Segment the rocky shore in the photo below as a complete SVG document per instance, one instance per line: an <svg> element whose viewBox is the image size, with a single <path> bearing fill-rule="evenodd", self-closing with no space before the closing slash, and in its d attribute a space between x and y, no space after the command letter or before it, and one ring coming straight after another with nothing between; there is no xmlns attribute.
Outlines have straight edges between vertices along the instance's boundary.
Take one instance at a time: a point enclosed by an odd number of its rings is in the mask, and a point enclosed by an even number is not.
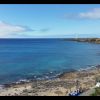
<svg viewBox="0 0 100 100"><path fill-rule="evenodd" d="M75 89L81 88L85 91L89 90L90 88L95 86L97 80L99 79L100 75L100 65L99 65L97 66L96 66L92 68L92 67L89 69L77 71L75 71L64 73L60 75L59 76L59 77L53 80L42 80L38 81L24 82L17 84L15 84L9 85L2 89L0 89L0 96L68 96L68 94L72 91L77 90Z"/></svg>

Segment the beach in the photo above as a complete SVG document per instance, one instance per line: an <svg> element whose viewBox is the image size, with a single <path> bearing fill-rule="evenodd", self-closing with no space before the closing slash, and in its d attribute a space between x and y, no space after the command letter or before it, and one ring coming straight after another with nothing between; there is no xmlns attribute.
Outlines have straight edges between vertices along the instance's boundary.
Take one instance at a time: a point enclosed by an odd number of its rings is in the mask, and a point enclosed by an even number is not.
<svg viewBox="0 0 100 100"><path fill-rule="evenodd" d="M77 71L69 72L65 72L62 74L58 76L59 77L52 80L42 80L26 82L21 83L17 84L13 84L6 87L0 90L0 96L68 96L68 95L71 91L75 91L77 89L81 87L84 91L86 91L90 89L95 86L96 82L96 79L100 77L100 65L98 65L98 66L85 69ZM77 82L78 80L78 84L77 86Z"/></svg>

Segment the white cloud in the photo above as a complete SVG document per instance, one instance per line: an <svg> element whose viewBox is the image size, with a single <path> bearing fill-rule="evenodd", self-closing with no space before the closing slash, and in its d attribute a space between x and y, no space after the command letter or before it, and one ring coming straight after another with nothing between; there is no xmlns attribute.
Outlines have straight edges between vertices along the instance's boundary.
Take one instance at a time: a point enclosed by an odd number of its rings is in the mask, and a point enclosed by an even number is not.
<svg viewBox="0 0 100 100"><path fill-rule="evenodd" d="M93 20L98 19L100 19L100 8L94 8L90 10L85 12L75 13L66 14L63 16L64 18L73 19L95 19Z"/></svg>
<svg viewBox="0 0 100 100"><path fill-rule="evenodd" d="M22 32L30 31L32 30L27 27L18 25L14 25L1 21L0 22L0 37L8 37L15 34L19 34L18 35Z"/></svg>
<svg viewBox="0 0 100 100"><path fill-rule="evenodd" d="M22 38L26 37L24 38L32 37L40 35L44 35L41 33L45 33L49 31L50 29L49 28L45 28L36 30L31 29L25 26L18 25L14 25L1 21L0 22L0 38ZM30 33L25 33L25 32L29 32ZM33 35L34 30L35 32Z"/></svg>
<svg viewBox="0 0 100 100"><path fill-rule="evenodd" d="M91 10L91 11L79 13L79 17L81 18L92 19L100 19L100 8L95 8Z"/></svg>

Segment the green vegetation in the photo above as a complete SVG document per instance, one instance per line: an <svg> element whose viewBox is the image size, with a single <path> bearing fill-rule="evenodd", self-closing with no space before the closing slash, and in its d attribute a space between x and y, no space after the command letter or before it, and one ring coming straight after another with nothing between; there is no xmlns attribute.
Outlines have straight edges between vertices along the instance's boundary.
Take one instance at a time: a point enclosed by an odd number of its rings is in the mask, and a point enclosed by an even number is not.
<svg viewBox="0 0 100 100"><path fill-rule="evenodd" d="M100 96L100 87L96 88L95 89L95 93L91 94L91 96Z"/></svg>

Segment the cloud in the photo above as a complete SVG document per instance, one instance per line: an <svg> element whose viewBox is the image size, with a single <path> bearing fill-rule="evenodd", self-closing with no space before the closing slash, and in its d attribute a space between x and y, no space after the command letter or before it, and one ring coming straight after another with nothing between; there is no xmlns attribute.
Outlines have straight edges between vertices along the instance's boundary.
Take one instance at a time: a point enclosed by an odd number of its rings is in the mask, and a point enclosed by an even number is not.
<svg viewBox="0 0 100 100"><path fill-rule="evenodd" d="M44 29L40 29L40 32L47 32L51 29L47 28L42 28Z"/></svg>
<svg viewBox="0 0 100 100"><path fill-rule="evenodd" d="M35 31L31 29L26 26L17 25L13 25L2 21L0 21L0 37L6 37L10 35L19 34L22 32L33 31Z"/></svg>
<svg viewBox="0 0 100 100"><path fill-rule="evenodd" d="M75 14L76 13L72 14L68 14L64 16L65 18L74 19L100 19L100 8L94 8L86 12L82 12Z"/></svg>
<svg viewBox="0 0 100 100"><path fill-rule="evenodd" d="M49 31L50 29L49 28L45 28L34 30L26 26L18 25L14 25L6 22L0 21L0 38L20 38L21 37L22 38L27 37L25 38L29 37L33 37L36 36L43 35L43 33L45 33Z"/></svg>
<svg viewBox="0 0 100 100"><path fill-rule="evenodd" d="M86 12L81 12L79 15L80 18L93 19L100 19L100 8L95 8L90 11Z"/></svg>

